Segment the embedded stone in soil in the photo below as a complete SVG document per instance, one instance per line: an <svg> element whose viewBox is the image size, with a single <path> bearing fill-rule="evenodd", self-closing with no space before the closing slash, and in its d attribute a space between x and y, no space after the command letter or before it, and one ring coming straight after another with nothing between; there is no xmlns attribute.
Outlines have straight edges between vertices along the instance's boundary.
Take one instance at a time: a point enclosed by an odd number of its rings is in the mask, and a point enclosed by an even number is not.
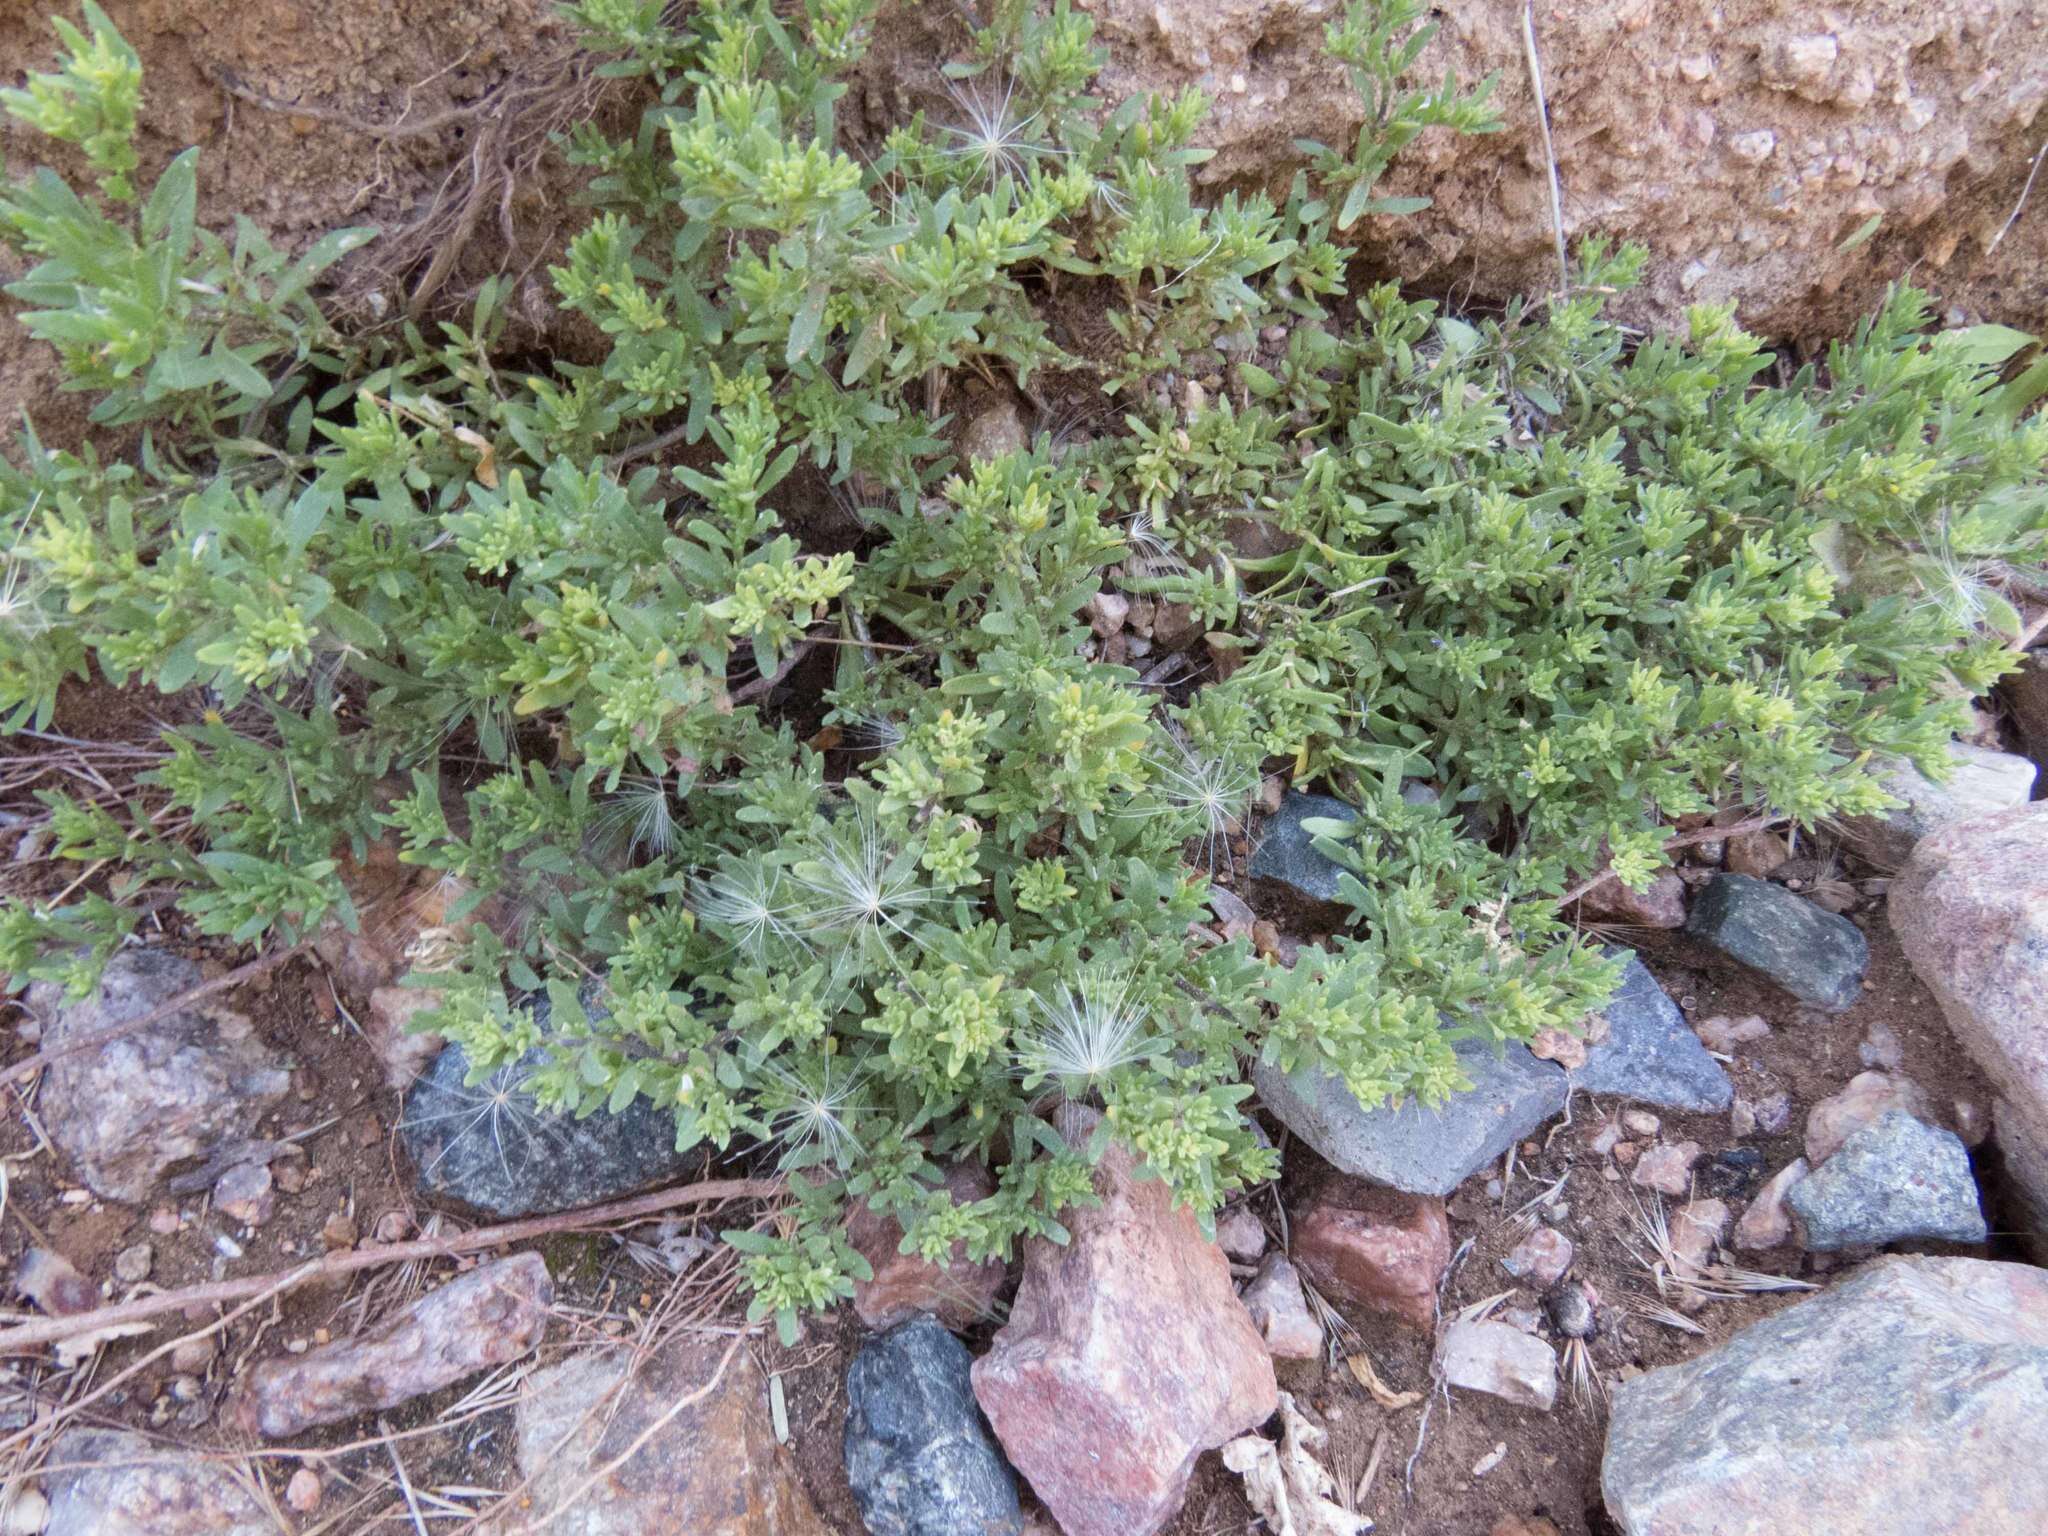
<svg viewBox="0 0 2048 1536"><path fill-rule="evenodd" d="M459 1045L449 1044L407 1094L399 1127L424 1195L505 1218L548 1213L605 1201L681 1175L691 1165L674 1147L674 1120L641 1097L617 1114L600 1112L583 1119L542 1107L524 1086L546 1057L539 1048L468 1087L469 1060Z"/></svg>
<svg viewBox="0 0 2048 1536"><path fill-rule="evenodd" d="M1786 1201L1802 1227L1805 1248L1820 1251L1922 1238L1968 1243L1985 1241L1987 1230L1966 1149L1952 1133L1932 1127L1895 1108L1854 1132L1824 1165L1790 1188Z"/></svg>
<svg viewBox="0 0 2048 1536"><path fill-rule="evenodd" d="M49 1464L58 1470L47 1475L49 1517L44 1536L275 1536L278 1526L229 1460L194 1451L168 1450L144 1435L116 1430L73 1428L65 1430L50 1449Z"/></svg>
<svg viewBox="0 0 2048 1536"><path fill-rule="evenodd" d="M1844 1011L1857 1000L1868 961L1868 942L1852 922L1803 899L1781 885L1741 875L1723 874L1712 879L1695 894L1686 931L1764 975L1797 998L1831 1011Z"/></svg>
<svg viewBox="0 0 2048 1536"><path fill-rule="evenodd" d="M558 1511L560 1516L537 1528L555 1536L645 1536L656 1531L695 1536L829 1536L789 1453L774 1438L767 1380L745 1341L719 1333L684 1333L636 1363L632 1350L579 1354L534 1373L520 1397L516 1422L518 1470L528 1480L524 1520Z"/></svg>
<svg viewBox="0 0 2048 1536"><path fill-rule="evenodd" d="M935 1319L922 1313L867 1341L849 1369L843 1452L848 1480L870 1536L1013 1536L1022 1526L1015 1476L1002 1457L982 1417L970 1384L971 1357L964 1346Z"/></svg>
<svg viewBox="0 0 2048 1536"><path fill-rule="evenodd" d="M248 1134L258 1118L289 1091L290 1076L237 1014L185 1008L98 1048L66 1052L68 1043L140 1018L202 982L198 964L159 948L120 950L109 960L96 992L82 1000L69 1000L51 983L30 988L28 1006L43 1022L43 1044L53 1054L42 1089L41 1120L95 1194L132 1205L146 1199L173 1165L209 1155L222 1143Z"/></svg>
<svg viewBox="0 0 2048 1536"><path fill-rule="evenodd" d="M1503 1051L1469 1038L1454 1045L1460 1065L1474 1087L1433 1108L1414 1102L1363 1109L1340 1077L1307 1065L1288 1075L1262 1062L1255 1067L1255 1079L1263 1105L1326 1161L1345 1172L1413 1193L1443 1196L1564 1108L1567 1094L1567 1075L1515 1043Z"/></svg>
<svg viewBox="0 0 2048 1536"><path fill-rule="evenodd" d="M528 1252L487 1264L446 1283L360 1336L303 1355L263 1361L250 1375L238 1415L245 1426L269 1438L285 1438L374 1409L388 1408L438 1390L482 1370L511 1363L540 1344L555 1292L542 1256Z"/></svg>

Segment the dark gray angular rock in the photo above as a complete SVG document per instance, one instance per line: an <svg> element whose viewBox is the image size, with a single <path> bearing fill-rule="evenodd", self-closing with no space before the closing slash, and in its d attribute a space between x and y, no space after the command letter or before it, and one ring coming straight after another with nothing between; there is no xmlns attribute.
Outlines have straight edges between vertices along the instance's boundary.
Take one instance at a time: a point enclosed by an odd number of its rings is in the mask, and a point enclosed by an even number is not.
<svg viewBox="0 0 2048 1536"><path fill-rule="evenodd" d="M1624 1536L1995 1536L2034 1536L2048 1507L2048 1458L2041 1455L2042 1424L2048 1421L2048 1273L2024 1265L1968 1259L1894 1256L1880 1259L1685 1362L1621 1380L1615 1387L1600 1480L1607 1508Z"/></svg>
<svg viewBox="0 0 2048 1536"><path fill-rule="evenodd" d="M1741 875L1722 874L1696 892L1687 921L1687 931L1761 973L1799 999L1831 1011L1843 1011L1856 1001L1868 961L1868 942L1854 924L1807 901L1778 884Z"/></svg>
<svg viewBox="0 0 2048 1536"><path fill-rule="evenodd" d="M1340 867L1311 846L1313 839L1301 824L1308 818L1330 818L1348 822L1357 819L1355 809L1328 795L1288 791L1278 810L1263 825L1261 839L1247 866L1251 877L1275 881L1314 901L1329 902L1336 900Z"/></svg>
<svg viewBox="0 0 2048 1536"><path fill-rule="evenodd" d="M1786 1201L1801 1224L1807 1249L1822 1251L1920 1238L1965 1242L1983 1242L1988 1234L1965 1147L1952 1133L1928 1125L1902 1110L1892 1109L1852 1133L1822 1166L1792 1187Z"/></svg>
<svg viewBox="0 0 2048 1536"><path fill-rule="evenodd" d="M147 1199L175 1164L210 1156L229 1142L254 1136L258 1119L290 1090L289 1072L253 1033L247 1020L231 1012L188 1007L95 1048L70 1050L71 1043L141 1018L205 980L197 963L159 948L132 948L113 954L93 995L74 1001L51 983L31 987L27 1003L43 1024L43 1045L54 1054L42 1089L41 1118L89 1187L105 1198L135 1204Z"/></svg>
<svg viewBox="0 0 2048 1536"><path fill-rule="evenodd" d="M1606 1040L1589 1048L1586 1063L1572 1073L1572 1083L1582 1091L1615 1095L1657 1106L1695 1112L1724 1112L1733 1101L1733 1086L1726 1072L1705 1048L1673 1002L1638 959L1631 955L1617 992L1604 1011L1610 1029Z"/></svg>
<svg viewBox="0 0 2048 1536"><path fill-rule="evenodd" d="M983 1419L970 1382L971 1357L956 1337L929 1315L919 1315L867 1341L849 1370L843 1447L848 1480L870 1536L1016 1536L1023 1526L1015 1480Z"/></svg>
<svg viewBox="0 0 2048 1536"><path fill-rule="evenodd" d="M674 1118L641 1097L616 1115L602 1107L582 1120L540 1106L526 1086L546 1056L541 1047L468 1086L469 1059L458 1044L449 1044L408 1090L399 1129L425 1195L505 1218L560 1211L615 1198L683 1174L690 1161L674 1150ZM543 997L533 1007L544 1028L549 1007Z"/></svg>
<svg viewBox="0 0 2048 1536"><path fill-rule="evenodd" d="M1339 1077L1308 1066L1287 1075L1261 1062L1254 1070L1261 1101L1295 1134L1339 1170L1412 1193L1442 1196L1564 1108L1568 1083L1564 1072L1516 1043L1501 1053L1482 1041L1464 1040L1454 1047L1473 1088L1432 1109L1413 1102L1364 1110Z"/></svg>

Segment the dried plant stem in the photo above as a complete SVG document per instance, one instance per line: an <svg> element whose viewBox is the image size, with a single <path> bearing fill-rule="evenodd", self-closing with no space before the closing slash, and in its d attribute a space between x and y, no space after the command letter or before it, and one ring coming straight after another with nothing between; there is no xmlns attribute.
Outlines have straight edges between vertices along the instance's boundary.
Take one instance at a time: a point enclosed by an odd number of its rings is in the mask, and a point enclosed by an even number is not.
<svg viewBox="0 0 2048 1536"><path fill-rule="evenodd" d="M1559 292L1564 293L1570 289L1570 267L1564 231L1560 180L1533 21L1533 0L1525 0L1522 28L1527 63L1545 157L1553 233L1559 267Z"/></svg>
<svg viewBox="0 0 2048 1536"><path fill-rule="evenodd" d="M637 1221L680 1206L732 1200L776 1198L785 1188L780 1179L707 1180L619 1201L477 1229L461 1234L336 1252L291 1271L192 1286L65 1317L55 1317L0 1330L0 1356L16 1354L83 1333L199 1307L231 1303L393 1263L459 1256L565 1231Z"/></svg>

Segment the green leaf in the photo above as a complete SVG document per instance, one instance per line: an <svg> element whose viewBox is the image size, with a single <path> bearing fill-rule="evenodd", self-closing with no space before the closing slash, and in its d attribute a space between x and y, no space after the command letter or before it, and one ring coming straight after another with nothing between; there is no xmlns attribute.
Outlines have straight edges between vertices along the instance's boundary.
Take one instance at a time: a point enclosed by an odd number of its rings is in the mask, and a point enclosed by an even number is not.
<svg viewBox="0 0 2048 1536"><path fill-rule="evenodd" d="M806 292L804 301L790 325L785 360L793 367L810 352L817 337L828 296L828 290L824 284L814 284Z"/></svg>

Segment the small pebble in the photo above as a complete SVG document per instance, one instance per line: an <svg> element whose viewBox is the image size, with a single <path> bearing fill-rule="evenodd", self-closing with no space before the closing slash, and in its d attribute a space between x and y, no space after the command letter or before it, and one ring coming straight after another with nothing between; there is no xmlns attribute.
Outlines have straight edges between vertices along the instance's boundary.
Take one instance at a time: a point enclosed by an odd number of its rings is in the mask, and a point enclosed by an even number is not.
<svg viewBox="0 0 2048 1536"><path fill-rule="evenodd" d="M331 1250L352 1249L358 1240L359 1230L353 1218L342 1212L336 1212L327 1218L322 1229L322 1241Z"/></svg>
<svg viewBox="0 0 2048 1536"><path fill-rule="evenodd" d="M147 1279L151 1271L153 1263L153 1248L148 1242L141 1242L122 1250L113 1263L116 1278L126 1284L137 1284Z"/></svg>
<svg viewBox="0 0 2048 1536"><path fill-rule="evenodd" d="M1657 1116L1641 1110L1630 1110L1623 1115L1623 1125L1631 1135L1647 1139L1655 1137L1661 1128L1661 1122Z"/></svg>
<svg viewBox="0 0 2048 1536"><path fill-rule="evenodd" d="M296 1513L309 1514L315 1511L321 1503L324 1491L321 1479L309 1468L302 1467L294 1472L287 1485L285 1496L286 1503Z"/></svg>
<svg viewBox="0 0 2048 1536"><path fill-rule="evenodd" d="M149 1225L152 1232L160 1236L174 1235L181 1230L181 1218L175 1209L168 1207L158 1207L151 1215Z"/></svg>
<svg viewBox="0 0 2048 1536"><path fill-rule="evenodd" d="M272 1176L267 1166L256 1164L240 1164L224 1173L214 1186L214 1203L219 1210L231 1219L247 1226L260 1226L270 1218L274 1208Z"/></svg>
<svg viewBox="0 0 2048 1536"><path fill-rule="evenodd" d="M218 1342L216 1334L185 1340L177 1345L170 1356L174 1371L189 1375L202 1375L218 1354Z"/></svg>
<svg viewBox="0 0 2048 1536"><path fill-rule="evenodd" d="M1643 1154L1632 1175L1632 1183L1674 1197L1686 1195L1690 1186L1692 1166L1698 1161L1702 1150L1697 1142L1661 1143Z"/></svg>

